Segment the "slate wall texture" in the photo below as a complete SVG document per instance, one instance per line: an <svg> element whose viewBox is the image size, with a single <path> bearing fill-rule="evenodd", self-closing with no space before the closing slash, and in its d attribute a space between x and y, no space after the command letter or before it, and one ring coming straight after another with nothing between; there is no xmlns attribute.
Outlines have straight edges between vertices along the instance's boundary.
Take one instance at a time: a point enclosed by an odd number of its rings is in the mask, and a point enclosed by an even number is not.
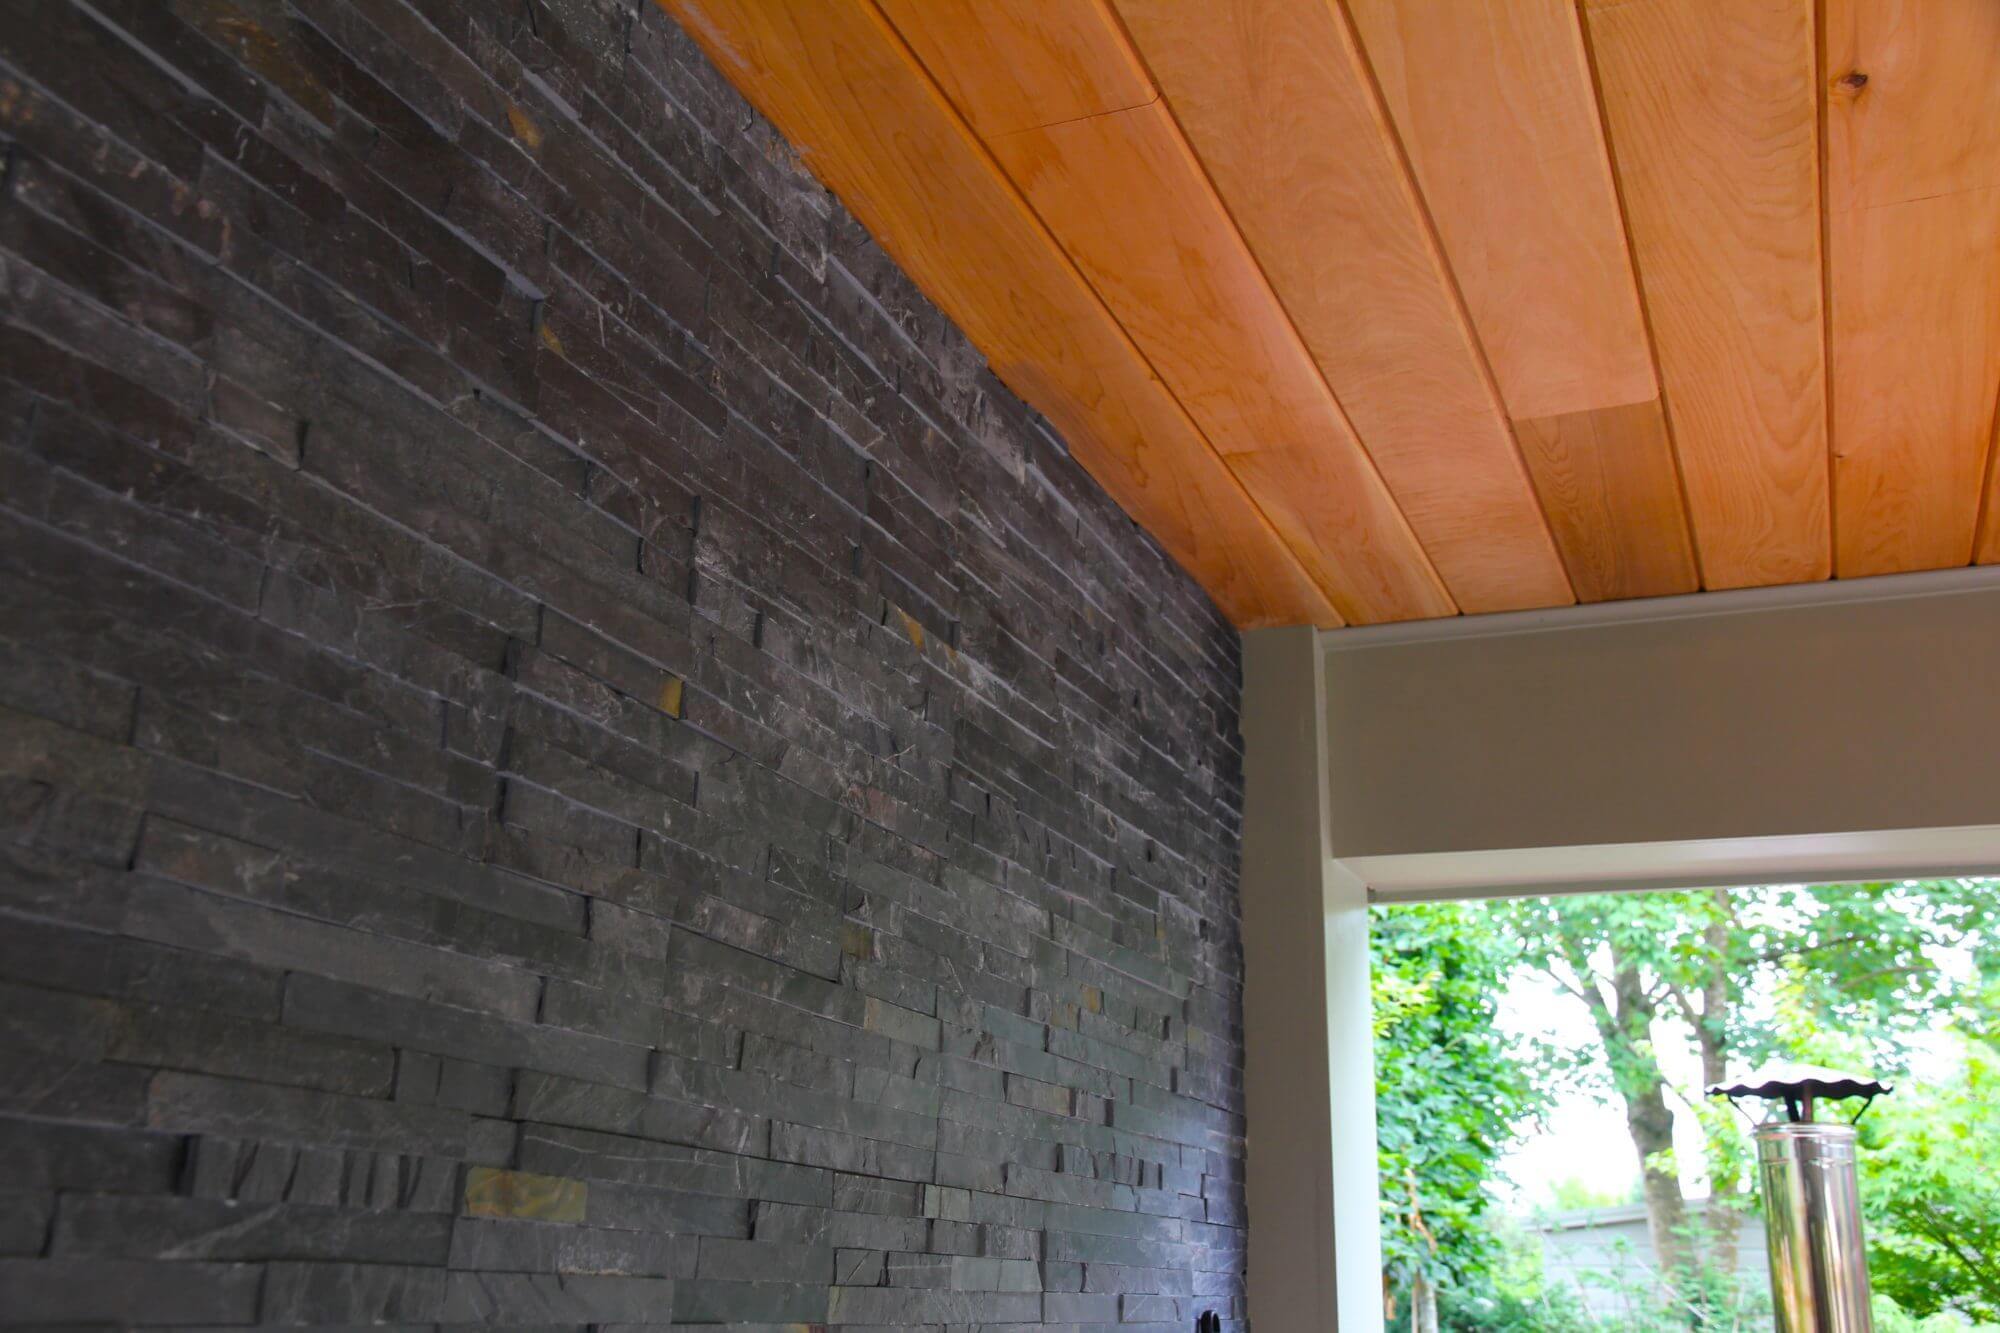
<svg viewBox="0 0 2000 1333"><path fill-rule="evenodd" d="M0 1321L17 1324L1034 1325L1190 1328L1201 1310L1241 1317L1237 638L1207 600L1112 505L661 14L639 0L22 0L0 26L0 441Z"/></svg>

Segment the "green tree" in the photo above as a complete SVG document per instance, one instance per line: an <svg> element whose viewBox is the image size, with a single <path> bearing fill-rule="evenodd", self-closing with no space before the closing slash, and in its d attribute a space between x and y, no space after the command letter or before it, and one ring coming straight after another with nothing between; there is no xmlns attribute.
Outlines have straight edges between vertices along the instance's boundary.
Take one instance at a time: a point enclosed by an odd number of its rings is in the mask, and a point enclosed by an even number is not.
<svg viewBox="0 0 2000 1333"><path fill-rule="evenodd" d="M1959 945L1984 926L1983 893L1954 880L1553 897L1505 904L1495 920L1508 928L1525 965L1555 983L1589 1014L1595 1040L1569 1057L1621 1103L1638 1161L1653 1248L1667 1271L1693 1271L1711 1256L1727 1262L1734 1249L1734 1212L1726 1203L1748 1186L1745 1136L1723 1107L1705 1104L1697 1089L1679 1090L1680 1112L1653 1043L1663 1024L1687 1031L1699 1053L1703 1083L1722 1082L1728 1073L1792 1050L1781 1014L1804 1016L1819 1029L1863 1034L1870 1062L1886 1072L1900 1068L1910 1039L1957 997L1956 984L1935 964L1939 951ZM1701 1124L1710 1189L1725 1205L1711 1209L1713 1250L1693 1244L1673 1141L1678 1114L1693 1114ZM1765 1002L1782 991L1789 1009Z"/></svg>
<svg viewBox="0 0 2000 1333"><path fill-rule="evenodd" d="M1604 1188L1600 1183L1573 1176L1556 1182L1550 1187L1547 1205L1548 1211L1559 1214L1613 1208L1640 1202L1640 1196L1635 1188Z"/></svg>
<svg viewBox="0 0 2000 1333"><path fill-rule="evenodd" d="M1490 919L1492 908L1478 904L1440 904L1377 910L1371 935L1382 1209L1386 1296L1409 1311L1412 1329L1437 1329L1436 1294L1440 1284L1466 1284L1484 1276L1497 1253L1489 1216L1495 1202L1488 1188L1499 1156L1546 1104L1524 1056L1497 1028L1498 1001L1517 958Z"/></svg>
<svg viewBox="0 0 2000 1333"><path fill-rule="evenodd" d="M1540 1238L1509 1219L1499 1218L1492 1224L1494 1243L1477 1282L1448 1286L1439 1293L1439 1333L1591 1333L1599 1327L1583 1306L1580 1293L1570 1284L1547 1281Z"/></svg>
<svg viewBox="0 0 2000 1333"><path fill-rule="evenodd" d="M2000 1333L2000 1325L1988 1323L1969 1324L1958 1314L1946 1312L1923 1316L1911 1315L1890 1299L1877 1293L1873 1302L1874 1333Z"/></svg>
<svg viewBox="0 0 2000 1333"><path fill-rule="evenodd" d="M2000 1051L1983 1041L1966 1039L1963 1063L1955 1077L1937 1087L1903 1087L1864 1121L1860 1166L1872 1281L1877 1291L1915 1317L1951 1312L1979 1321L2000 1321L2000 1181L1994 1176L2000 1153Z"/></svg>

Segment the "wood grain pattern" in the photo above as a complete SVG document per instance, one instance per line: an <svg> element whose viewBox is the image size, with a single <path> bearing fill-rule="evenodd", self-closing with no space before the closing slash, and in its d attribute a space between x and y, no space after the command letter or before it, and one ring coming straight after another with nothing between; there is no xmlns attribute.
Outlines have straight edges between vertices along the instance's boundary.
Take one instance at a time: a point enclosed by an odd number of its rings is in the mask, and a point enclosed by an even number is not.
<svg viewBox="0 0 2000 1333"><path fill-rule="evenodd" d="M1843 577L1955 566L1973 559L2000 381L2000 55L2000 6L1986 0L1827 0L1826 16L1828 219L1838 573Z"/></svg>
<svg viewBox="0 0 2000 1333"><path fill-rule="evenodd" d="M1634 255L1657 346L1668 416L1682 465L1691 521L1708 587L1732 587L1818 580L1829 576L1831 557L1819 201L1815 31L1812 0L1618 0L1586 4L1586 22L1615 170L1622 186Z"/></svg>
<svg viewBox="0 0 2000 1333"><path fill-rule="evenodd" d="M1580 601L1691 592L1700 582L1686 534L1682 495L1602 130L1577 10L1571 0L1349 0L1349 8L1505 401L1519 444Z"/></svg>
<svg viewBox="0 0 2000 1333"><path fill-rule="evenodd" d="M988 357L998 377L1046 414L1109 493L1197 578L1237 625L1340 623L1323 589L1293 557L1093 293L979 146L970 130L875 8L864 0L816 0L813 4L775 5L755 0L660 0L731 80L797 146L804 160Z"/></svg>
<svg viewBox="0 0 2000 1333"><path fill-rule="evenodd" d="M1830 221L1838 574L1849 577L1963 565L1972 559L2000 372L2000 189L1990 188L1832 214Z"/></svg>
<svg viewBox="0 0 2000 1333"><path fill-rule="evenodd" d="M1830 207L1837 211L2000 187L2000 10L1985 0L1825 0L1826 73L1828 104L1827 170Z"/></svg>
<svg viewBox="0 0 2000 1333"><path fill-rule="evenodd" d="M1320 0L1115 0L1115 7L1179 124L1457 603L1468 612L1568 604L1573 594L1489 375L1344 12Z"/></svg>
<svg viewBox="0 0 2000 1333"><path fill-rule="evenodd" d="M1307 567L1320 571L1339 612L1352 624L1451 615L1455 606L1164 107L1153 103L989 137L996 158L1209 440ZM1000 64L1020 83L1049 84L1063 67L1110 67L1133 59L1110 12L1095 4L1068 3L1065 14L1100 16L1095 30L1074 21L1054 39L1068 44L1051 51L1047 26L1017 19L1047 9L1037 0L893 0L883 7L893 22L920 11L925 27L910 45L943 87L963 86L973 77L953 66ZM932 45L940 29L949 31L949 43Z"/></svg>
<svg viewBox="0 0 2000 1333"><path fill-rule="evenodd" d="M1307 566L1323 570L1337 609L1353 624L1447 615L1457 610L1410 528L1161 105L1155 104L1003 136L992 144L997 157L1226 462Z"/></svg>
<svg viewBox="0 0 2000 1333"><path fill-rule="evenodd" d="M1658 391L1574 0L1348 0L1350 9L1512 419L1537 419L1656 399Z"/></svg>
<svg viewBox="0 0 2000 1333"><path fill-rule="evenodd" d="M1515 423L1518 437L1581 601L1589 602L1693 592L1700 585L1662 405L1656 400Z"/></svg>
<svg viewBox="0 0 2000 1333"><path fill-rule="evenodd" d="M990 360L999 378L1048 415L1092 473L1243 625L1380 621L1882 573L2000 560L2000 0L811 0L660 0Z"/></svg>
<svg viewBox="0 0 2000 1333"><path fill-rule="evenodd" d="M1107 24L1107 14L1096 0L881 0L882 11L923 61L927 70L983 139L1156 102L1159 95L1135 55Z"/></svg>

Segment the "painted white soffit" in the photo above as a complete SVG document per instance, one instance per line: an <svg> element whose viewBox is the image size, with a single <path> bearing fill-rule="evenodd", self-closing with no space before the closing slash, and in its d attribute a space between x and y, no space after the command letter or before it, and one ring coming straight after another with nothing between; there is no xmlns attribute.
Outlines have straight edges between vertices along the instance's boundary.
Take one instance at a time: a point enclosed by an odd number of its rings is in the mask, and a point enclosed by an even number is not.
<svg viewBox="0 0 2000 1333"><path fill-rule="evenodd" d="M1340 864L1367 883L1371 899L1380 902L1595 891L1677 888L1990 874L2000 869L2000 824L1574 847L1553 847L1345 858Z"/></svg>

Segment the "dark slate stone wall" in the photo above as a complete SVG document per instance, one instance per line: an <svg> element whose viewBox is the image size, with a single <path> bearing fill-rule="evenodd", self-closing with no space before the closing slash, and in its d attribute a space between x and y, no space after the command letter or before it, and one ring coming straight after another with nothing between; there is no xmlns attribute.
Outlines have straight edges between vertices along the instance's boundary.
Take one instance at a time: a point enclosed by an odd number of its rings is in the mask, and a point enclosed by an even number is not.
<svg viewBox="0 0 2000 1333"><path fill-rule="evenodd" d="M20 0L0 27L0 963L0 1314L10 1324L1045 1325L1189 1328L1201 1310L1241 1316L1237 638L1202 595L1120 514L666 19L640 0Z"/></svg>

